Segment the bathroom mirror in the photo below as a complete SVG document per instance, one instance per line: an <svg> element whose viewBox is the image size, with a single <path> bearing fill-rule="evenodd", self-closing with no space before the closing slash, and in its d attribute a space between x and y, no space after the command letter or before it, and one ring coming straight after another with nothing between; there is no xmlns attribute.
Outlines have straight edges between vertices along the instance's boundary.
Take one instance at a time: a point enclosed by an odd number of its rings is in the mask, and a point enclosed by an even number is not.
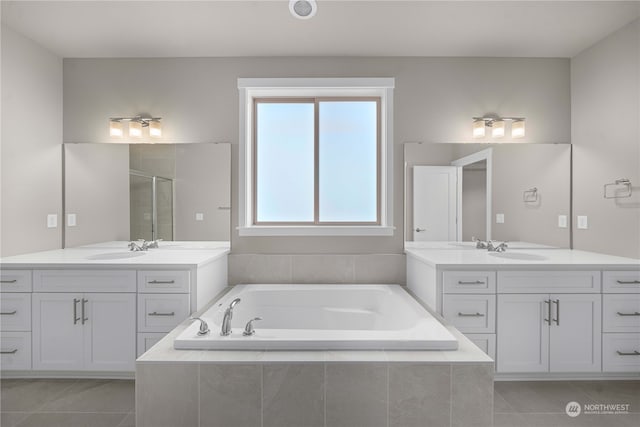
<svg viewBox="0 0 640 427"><path fill-rule="evenodd" d="M404 147L405 241L443 242L470 241L474 238L527 243L534 247L541 245L564 248L570 248L570 184L571 146L567 144L471 144L406 143Z"/></svg>
<svg viewBox="0 0 640 427"><path fill-rule="evenodd" d="M103 242L141 239L150 240L161 239L165 241L230 241L230 145L211 143L177 144L130 144L84 143L72 144L64 143L64 185L63 202L65 217L64 247L72 247Z"/></svg>

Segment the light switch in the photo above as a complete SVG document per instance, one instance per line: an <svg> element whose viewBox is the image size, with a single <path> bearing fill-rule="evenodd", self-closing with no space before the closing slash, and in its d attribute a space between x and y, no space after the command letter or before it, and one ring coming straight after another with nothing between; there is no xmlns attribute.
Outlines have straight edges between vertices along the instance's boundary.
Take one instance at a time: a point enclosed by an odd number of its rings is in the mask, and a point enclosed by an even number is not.
<svg viewBox="0 0 640 427"><path fill-rule="evenodd" d="M203 221L204 217L204 214L202 213L196 213L195 216L195 220L198 221Z"/></svg>
<svg viewBox="0 0 640 427"><path fill-rule="evenodd" d="M50 228L57 228L57 214L48 214L47 217L47 227Z"/></svg>
<svg viewBox="0 0 640 427"><path fill-rule="evenodd" d="M567 228L568 226L568 219L566 215L558 215L558 227L561 228Z"/></svg>
<svg viewBox="0 0 640 427"><path fill-rule="evenodd" d="M67 217L67 225L68 227L72 227L76 226L76 214L68 214Z"/></svg>
<svg viewBox="0 0 640 427"><path fill-rule="evenodd" d="M588 229L588 220L587 216L577 216L577 228L580 229Z"/></svg>
<svg viewBox="0 0 640 427"><path fill-rule="evenodd" d="M504 223L505 219L504 220L504 215L503 213L500 213L496 214L496 223Z"/></svg>

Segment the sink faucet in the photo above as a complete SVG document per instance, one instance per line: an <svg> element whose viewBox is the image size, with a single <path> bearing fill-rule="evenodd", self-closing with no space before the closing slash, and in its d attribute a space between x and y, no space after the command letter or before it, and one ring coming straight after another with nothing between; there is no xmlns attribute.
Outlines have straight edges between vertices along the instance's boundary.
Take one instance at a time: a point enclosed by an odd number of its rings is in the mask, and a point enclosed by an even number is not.
<svg viewBox="0 0 640 427"><path fill-rule="evenodd" d="M476 248L479 249L486 249L490 246L488 246L488 242L484 241L481 240L474 237L472 237L472 241L476 242Z"/></svg>
<svg viewBox="0 0 640 427"><path fill-rule="evenodd" d="M236 298L231 302L229 306L225 311L221 328L220 336L229 336L232 332L231 326L231 322L233 315L233 309L241 300L240 298Z"/></svg>
<svg viewBox="0 0 640 427"><path fill-rule="evenodd" d="M146 247L145 246L143 242L142 246L138 245L135 241L131 241L128 245L130 251L146 251Z"/></svg>
<svg viewBox="0 0 640 427"><path fill-rule="evenodd" d="M139 244L135 241L131 241L128 245L130 251L146 251L151 248L157 248L159 247L158 242L162 241L162 239L159 239L151 241L147 241L143 239L139 239L138 242L142 242Z"/></svg>
<svg viewBox="0 0 640 427"><path fill-rule="evenodd" d="M490 241L488 243L487 250L491 252L505 252L508 246L507 242L505 242L501 243L496 246L495 247L493 243L494 242Z"/></svg>

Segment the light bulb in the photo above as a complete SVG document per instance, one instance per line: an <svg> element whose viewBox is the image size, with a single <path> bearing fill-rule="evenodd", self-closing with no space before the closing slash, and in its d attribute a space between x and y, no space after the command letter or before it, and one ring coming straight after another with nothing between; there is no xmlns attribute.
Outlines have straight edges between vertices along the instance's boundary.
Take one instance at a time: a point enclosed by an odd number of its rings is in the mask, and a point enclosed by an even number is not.
<svg viewBox="0 0 640 427"><path fill-rule="evenodd" d="M149 124L149 135L152 137L160 137L162 136L162 132L161 125L160 121L150 121Z"/></svg>
<svg viewBox="0 0 640 427"><path fill-rule="evenodd" d="M142 136L142 123L137 121L133 121L129 122L129 136L132 137L138 138Z"/></svg>
<svg viewBox="0 0 640 427"><path fill-rule="evenodd" d="M500 138L505 136L505 122L501 120L497 120L499 121L494 121L492 125L492 137L496 138Z"/></svg>
<svg viewBox="0 0 640 427"><path fill-rule="evenodd" d="M123 125L121 121L115 120L110 120L109 125L110 136L113 137L122 137L123 135Z"/></svg>
<svg viewBox="0 0 640 427"><path fill-rule="evenodd" d="M512 138L521 138L525 136L525 124L524 120L517 120L512 123L512 128L511 130Z"/></svg>
<svg viewBox="0 0 640 427"><path fill-rule="evenodd" d="M473 138L481 138L485 136L485 124L484 120L475 120L473 123Z"/></svg>

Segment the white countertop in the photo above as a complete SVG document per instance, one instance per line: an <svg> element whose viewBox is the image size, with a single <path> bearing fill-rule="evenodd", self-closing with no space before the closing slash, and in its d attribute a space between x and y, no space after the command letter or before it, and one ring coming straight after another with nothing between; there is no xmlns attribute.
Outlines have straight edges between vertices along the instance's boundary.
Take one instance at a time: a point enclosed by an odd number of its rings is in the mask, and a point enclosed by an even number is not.
<svg viewBox="0 0 640 427"><path fill-rule="evenodd" d="M568 266L599 269L604 268L619 268L640 269L640 260L584 251L565 249L515 249L509 248L503 253L490 252L485 249L428 249L406 248L405 253L418 259L433 267L452 267L503 268L528 266L539 269L551 266L556 267Z"/></svg>
<svg viewBox="0 0 640 427"><path fill-rule="evenodd" d="M469 241L405 241L405 249L446 249L451 250L472 249L476 250L476 243ZM508 244L509 248L514 249L559 249L559 248L552 246L528 242L510 242ZM501 241L494 241L497 243L501 243Z"/></svg>
<svg viewBox="0 0 640 427"><path fill-rule="evenodd" d="M103 268L116 267L135 268L149 266L155 267L162 266L170 267L199 266L209 263L229 253L228 242L160 242L160 248L137 252L130 252L127 247L127 242L106 242L87 246L46 251L0 258L0 264L2 268L46 268L73 267L99 267ZM174 249L168 246L174 243L183 245ZM212 248L206 248L205 243L212 243ZM188 248L193 243L198 244ZM199 249L197 245L203 246Z"/></svg>

